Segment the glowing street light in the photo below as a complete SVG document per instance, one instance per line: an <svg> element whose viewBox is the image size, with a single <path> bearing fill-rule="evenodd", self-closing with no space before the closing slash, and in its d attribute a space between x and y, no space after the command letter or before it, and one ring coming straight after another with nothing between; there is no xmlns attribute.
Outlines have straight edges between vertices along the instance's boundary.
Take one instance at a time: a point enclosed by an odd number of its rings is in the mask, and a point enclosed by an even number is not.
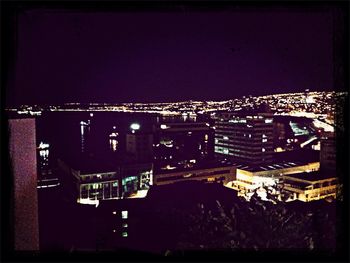
<svg viewBox="0 0 350 263"><path fill-rule="evenodd" d="M132 123L130 126L131 130L135 131L133 130L139 130L140 129L140 125L137 123Z"/></svg>

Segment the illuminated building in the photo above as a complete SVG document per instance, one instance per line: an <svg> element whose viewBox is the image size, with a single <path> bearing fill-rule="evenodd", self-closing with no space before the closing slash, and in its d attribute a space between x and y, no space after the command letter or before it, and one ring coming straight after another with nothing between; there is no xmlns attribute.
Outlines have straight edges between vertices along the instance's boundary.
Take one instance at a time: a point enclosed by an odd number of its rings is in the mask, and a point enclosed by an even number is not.
<svg viewBox="0 0 350 263"><path fill-rule="evenodd" d="M212 164L208 163L205 165L199 166L186 169L180 169L172 171L166 170L160 170L155 172L154 179L154 185L161 185L168 184L185 181L194 180L205 182L217 182L225 184L229 183L235 179L236 170L234 166L226 164L227 165L218 163Z"/></svg>
<svg viewBox="0 0 350 263"><path fill-rule="evenodd" d="M215 154L220 157L225 157L241 163L254 164L262 164L272 162L273 154L273 119L271 114L265 113L261 113L249 115L245 114L224 113L216 117L215 126Z"/></svg>
<svg viewBox="0 0 350 263"><path fill-rule="evenodd" d="M236 176L236 180L225 185L226 186L234 189L238 191L238 195L244 197L249 201L250 198L258 188L265 186L268 187L273 187L280 183L281 177L283 175L295 174L302 173L308 171L318 171L320 166L319 162L307 163L300 163L287 162L283 163L278 163L274 164L257 166L241 165L236 165L237 169ZM276 196L280 193L275 192Z"/></svg>
<svg viewBox="0 0 350 263"><path fill-rule="evenodd" d="M324 198L331 198L335 199L337 197L338 179L334 176L330 175L317 171L316 172L302 173L295 174L291 175L283 175L283 190L291 193L290 197L287 201L299 200L306 202L323 199Z"/></svg>
<svg viewBox="0 0 350 263"><path fill-rule="evenodd" d="M12 169L14 197L13 209L14 227L14 249L17 251L28 251L39 250L39 236L38 213L37 177L36 139L36 134L35 119L9 119L9 131L10 135L9 140L9 149Z"/></svg>
<svg viewBox="0 0 350 263"><path fill-rule="evenodd" d="M126 198L135 197L144 197L143 192L148 190L153 181L153 167L152 163L134 164L136 163L124 164L113 167L111 166L93 166L87 164L82 165L83 169L76 169L69 166L61 160L59 160L60 168L67 173L72 176L72 183L75 184L75 190L77 197L77 203L92 204L98 205L100 200L105 200Z"/></svg>
<svg viewBox="0 0 350 263"><path fill-rule="evenodd" d="M174 120L176 121L170 122L163 121L154 126L155 136L155 161L161 165L163 165L175 163L192 160L192 159L197 160L203 159L211 156L213 145L212 141L213 139L213 130L208 122L182 122Z"/></svg>

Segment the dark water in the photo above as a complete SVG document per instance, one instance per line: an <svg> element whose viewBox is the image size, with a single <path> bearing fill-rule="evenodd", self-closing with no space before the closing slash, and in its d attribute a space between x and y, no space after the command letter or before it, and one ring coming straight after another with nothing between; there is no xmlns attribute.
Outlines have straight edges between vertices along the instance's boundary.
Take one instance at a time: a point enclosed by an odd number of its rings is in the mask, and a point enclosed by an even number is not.
<svg viewBox="0 0 350 263"><path fill-rule="evenodd" d="M119 113L111 112L94 112L92 117L89 112L48 112L37 118L37 141L38 145L42 141L50 144L50 154L64 156L68 153L79 153L83 151L106 152L111 151L109 136L113 131L119 133L118 140L120 141L119 148L124 148L125 139L125 135L130 129L130 124L135 123L140 124L140 130L147 132L152 131L152 125L157 122L157 116L150 114ZM83 133L81 121L90 125L83 125Z"/></svg>

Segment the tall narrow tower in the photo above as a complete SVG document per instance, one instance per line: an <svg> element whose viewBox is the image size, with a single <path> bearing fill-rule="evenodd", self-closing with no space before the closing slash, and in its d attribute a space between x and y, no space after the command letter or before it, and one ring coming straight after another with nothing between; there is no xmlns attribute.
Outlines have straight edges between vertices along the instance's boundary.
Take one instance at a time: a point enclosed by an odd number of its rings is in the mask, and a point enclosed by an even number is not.
<svg viewBox="0 0 350 263"><path fill-rule="evenodd" d="M13 204L14 220L14 249L17 251L32 251L39 250L39 236L38 213L37 179L36 141L35 119L10 119L9 122L9 149L11 161L11 166L13 182L14 200Z"/></svg>

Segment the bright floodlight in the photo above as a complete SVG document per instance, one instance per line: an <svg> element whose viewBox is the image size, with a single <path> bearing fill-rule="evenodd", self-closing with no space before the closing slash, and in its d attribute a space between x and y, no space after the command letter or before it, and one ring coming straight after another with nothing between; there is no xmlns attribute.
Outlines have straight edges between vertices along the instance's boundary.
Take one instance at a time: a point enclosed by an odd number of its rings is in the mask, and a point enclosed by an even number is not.
<svg viewBox="0 0 350 263"><path fill-rule="evenodd" d="M138 123L135 123L131 124L130 128L133 130L139 130L140 129L140 125Z"/></svg>

